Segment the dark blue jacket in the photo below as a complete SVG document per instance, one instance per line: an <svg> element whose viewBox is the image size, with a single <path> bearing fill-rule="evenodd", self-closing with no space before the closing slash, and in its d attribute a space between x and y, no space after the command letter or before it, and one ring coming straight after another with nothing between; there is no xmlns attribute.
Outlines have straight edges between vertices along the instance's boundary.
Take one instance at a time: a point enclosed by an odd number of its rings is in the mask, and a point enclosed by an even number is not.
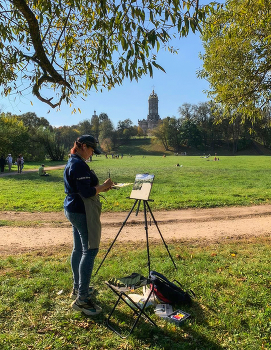
<svg viewBox="0 0 271 350"><path fill-rule="evenodd" d="M94 173L80 156L75 154L70 157L64 171L64 181L66 197L64 201L64 209L69 212L78 213L85 213L84 203L82 199L79 194L86 198L96 195L96 190L95 186L99 185L99 181L95 173Z"/></svg>

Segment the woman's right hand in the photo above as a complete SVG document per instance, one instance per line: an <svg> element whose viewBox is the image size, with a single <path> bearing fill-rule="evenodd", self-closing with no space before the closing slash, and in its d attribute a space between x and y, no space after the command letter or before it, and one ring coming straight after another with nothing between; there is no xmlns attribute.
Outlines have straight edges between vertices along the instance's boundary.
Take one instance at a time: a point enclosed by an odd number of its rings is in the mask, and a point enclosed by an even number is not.
<svg viewBox="0 0 271 350"><path fill-rule="evenodd" d="M96 190L96 195L100 193L101 192L105 192L111 189L114 184L110 178L106 180L105 180L103 184L101 185L99 185L95 186Z"/></svg>
<svg viewBox="0 0 271 350"><path fill-rule="evenodd" d="M108 178L108 179L104 181L103 185L105 189L103 190L106 191L107 191L111 189L114 184L111 179L112 178Z"/></svg>
<svg viewBox="0 0 271 350"><path fill-rule="evenodd" d="M109 178L110 179L105 180L104 185L108 188L112 187L114 185L113 181Z"/></svg>

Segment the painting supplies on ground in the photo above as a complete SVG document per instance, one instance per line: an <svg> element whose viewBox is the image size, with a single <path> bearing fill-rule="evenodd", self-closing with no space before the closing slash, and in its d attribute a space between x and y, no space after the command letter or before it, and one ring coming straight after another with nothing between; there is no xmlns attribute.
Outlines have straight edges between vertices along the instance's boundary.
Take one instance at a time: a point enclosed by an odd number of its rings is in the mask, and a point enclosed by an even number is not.
<svg viewBox="0 0 271 350"><path fill-rule="evenodd" d="M142 290L143 294L128 294L128 295L139 307L143 307L144 304L147 298L149 297L148 303L147 303L146 307L152 306L156 306L157 302L157 301L153 293L152 294L149 298L150 290L151 289L146 286L148 285L144 285ZM126 297L126 301L129 305L133 306L131 301L127 298Z"/></svg>
<svg viewBox="0 0 271 350"><path fill-rule="evenodd" d="M155 309L154 311L156 315L162 318L166 321L178 325L182 324L186 319L190 317L190 314L178 309L178 310L173 311L172 305L168 304L158 304Z"/></svg>
<svg viewBox="0 0 271 350"><path fill-rule="evenodd" d="M134 294L128 294L128 297L142 309L146 301L146 297L142 296L144 295ZM154 306L154 304L153 300L148 300L146 307L147 308L151 306ZM131 306L134 308L134 306L132 302L127 298L125 298L126 302Z"/></svg>
<svg viewBox="0 0 271 350"><path fill-rule="evenodd" d="M190 317L191 315L181 310L177 310L167 316L165 319L169 322L173 323L177 325L181 325L184 321Z"/></svg>
<svg viewBox="0 0 271 350"><path fill-rule="evenodd" d="M167 304L158 304L155 309L154 311L156 315L162 318L167 318L168 316L169 315L173 313L173 309L171 305Z"/></svg>

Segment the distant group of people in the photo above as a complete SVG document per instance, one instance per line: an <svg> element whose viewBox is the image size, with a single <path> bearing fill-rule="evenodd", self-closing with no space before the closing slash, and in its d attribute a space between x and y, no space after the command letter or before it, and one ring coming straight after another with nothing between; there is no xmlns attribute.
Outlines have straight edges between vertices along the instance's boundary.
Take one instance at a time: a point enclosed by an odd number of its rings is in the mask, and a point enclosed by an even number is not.
<svg viewBox="0 0 271 350"><path fill-rule="evenodd" d="M11 154L7 154L9 155L5 158L3 154L0 157L0 171L2 174L5 170L5 166L8 166L8 171L11 172L11 169L13 165L17 166L17 169L18 173L22 173L22 171L24 167L24 159L22 155L21 154L19 155L18 156L15 162L13 164L13 158ZM45 170L44 166L46 165L42 164L39 169L38 172L39 176L49 176L49 175Z"/></svg>
<svg viewBox="0 0 271 350"><path fill-rule="evenodd" d="M113 154L112 152L111 156L113 160L114 158L117 159L121 158L122 159L123 158L123 154L119 155L120 154ZM106 152L105 157L108 158L108 154Z"/></svg>
<svg viewBox="0 0 271 350"><path fill-rule="evenodd" d="M13 158L11 154L7 154L9 155L5 158L4 157L3 153L0 158L0 171L4 173L5 167L6 164L8 167L8 171L11 172L11 170L13 163ZM22 155L20 154L17 158L14 164L15 165L17 165L18 171L18 173L21 173L24 166L24 159Z"/></svg>
<svg viewBox="0 0 271 350"><path fill-rule="evenodd" d="M207 158L208 162L210 160L208 158L212 157L211 156L211 154L207 155L201 156L201 158ZM219 161L219 157L217 157L217 153L215 153L215 156L213 160L215 161Z"/></svg>

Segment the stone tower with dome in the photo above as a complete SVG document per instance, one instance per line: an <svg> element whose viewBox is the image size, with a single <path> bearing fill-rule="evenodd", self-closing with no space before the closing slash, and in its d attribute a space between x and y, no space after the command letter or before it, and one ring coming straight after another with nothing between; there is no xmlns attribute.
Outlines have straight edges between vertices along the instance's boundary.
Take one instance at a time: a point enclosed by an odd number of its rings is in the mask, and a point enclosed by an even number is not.
<svg viewBox="0 0 271 350"><path fill-rule="evenodd" d="M157 94L153 90L149 97L148 101L149 107L149 112L147 116L147 119L138 120L138 124L142 129L145 135L146 134L147 134L149 130L151 130L157 127L161 119L158 113L158 98Z"/></svg>

